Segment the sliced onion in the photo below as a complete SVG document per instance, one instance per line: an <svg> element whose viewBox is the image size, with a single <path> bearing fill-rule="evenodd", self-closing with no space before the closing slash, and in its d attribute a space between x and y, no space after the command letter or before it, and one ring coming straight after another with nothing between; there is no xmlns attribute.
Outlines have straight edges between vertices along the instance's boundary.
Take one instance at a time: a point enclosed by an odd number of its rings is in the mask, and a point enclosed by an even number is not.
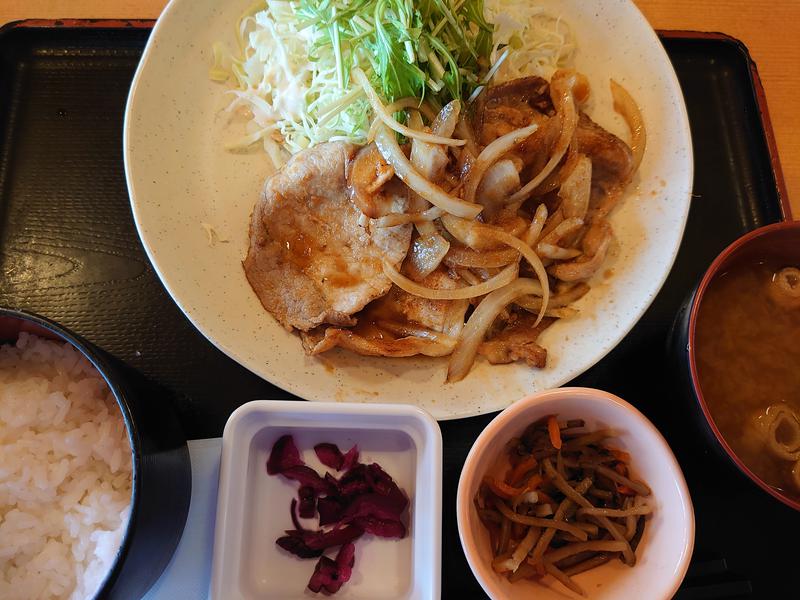
<svg viewBox="0 0 800 600"><path fill-rule="evenodd" d="M461 139L465 140L466 144L461 150L461 155L458 162L459 170L463 169L467 165L472 163L479 153L477 144L475 134L467 118L462 114L457 122L455 132Z"/></svg>
<svg viewBox="0 0 800 600"><path fill-rule="evenodd" d="M376 116L372 121L369 128L367 136L367 143L371 143L374 142L378 127L384 122L380 118Z"/></svg>
<svg viewBox="0 0 800 600"><path fill-rule="evenodd" d="M560 207L550 215L547 219L542 230L541 234L539 238L541 240L551 232L564 220L563 214Z"/></svg>
<svg viewBox="0 0 800 600"><path fill-rule="evenodd" d="M485 222L492 221L497 213L505 208L505 202L511 195L521 187L518 168L511 159L502 158L489 167L478 186L477 195L480 204L486 207L483 213ZM509 211L516 212L518 207L507 207Z"/></svg>
<svg viewBox="0 0 800 600"><path fill-rule="evenodd" d="M459 118L461 107L461 102L456 99L445 105L434 119L431 125L431 130L434 135L443 136L448 138L452 136Z"/></svg>
<svg viewBox="0 0 800 600"><path fill-rule="evenodd" d="M561 132L549 161L538 174L509 199L509 203L525 201L538 186L546 179L559 163L563 157L571 141L578 123L578 113L573 92L578 82L578 76L574 73L565 73L555 75L551 83L551 93L558 94L559 117L561 121Z"/></svg>
<svg viewBox="0 0 800 600"><path fill-rule="evenodd" d="M551 274L557 279L568 282L574 282L588 279L594 275L599 269L604 261L612 238L610 227L604 233L605 237L600 240L595 250L595 253L585 260L577 259L573 261L560 263L553 266L550 269Z"/></svg>
<svg viewBox="0 0 800 600"><path fill-rule="evenodd" d="M581 229L584 223L582 219L575 217L565 219L561 222L546 235L543 236L536 247L536 251L541 257L554 260L569 260L578 257L583 253L579 250L574 248L563 248L557 244L561 239L574 233Z"/></svg>
<svg viewBox="0 0 800 600"><path fill-rule="evenodd" d="M417 230L421 236L428 236L438 234L438 230L432 222L446 212L438 207L431 207L430 203L412 190L409 190L409 201L408 212L412 213L415 212L425 215L425 219L416 219L413 221Z"/></svg>
<svg viewBox="0 0 800 600"><path fill-rule="evenodd" d="M438 235L438 231L432 220L420 220L415 222L415 226L418 232L422 236L429 236ZM435 210L439 211L439 217L444 211L438 208L438 207L434 207Z"/></svg>
<svg viewBox="0 0 800 600"><path fill-rule="evenodd" d="M385 108L388 113L393 115L393 114L402 110L416 110L420 112L431 122L436 116L435 112L428 102L415 97L406 97L397 100L386 106Z"/></svg>
<svg viewBox="0 0 800 600"><path fill-rule="evenodd" d="M455 341L459 336L463 330L466 312L470 305L470 301L467 299L452 301L448 303L448 308L446 309L445 318L443 326L443 333L449 336Z"/></svg>
<svg viewBox="0 0 800 600"><path fill-rule="evenodd" d="M507 232L473 221L467 221L448 215L441 216L441 222L450 234L463 243L475 249L483 249L487 247L487 242L493 241L508 245L516 250L529 262L541 284L542 289L543 303L535 325L539 324L545 313L549 296L549 284L546 271L541 260L533 249L523 241Z"/></svg>
<svg viewBox="0 0 800 600"><path fill-rule="evenodd" d="M412 129L416 131L424 131L424 125L421 114L420 115L419 111L411 110L408 116L408 126Z"/></svg>
<svg viewBox="0 0 800 600"><path fill-rule="evenodd" d="M480 205L466 202L447 193L438 186L428 181L416 170L400 148L393 133L389 132L385 125L378 125L375 142L382 156L394 169L397 176L415 192L436 206L456 216L473 219L483 210Z"/></svg>
<svg viewBox="0 0 800 600"><path fill-rule="evenodd" d="M550 243L540 242L537 246L536 251L542 258L554 260L569 260L580 256L582 252L580 250L573 248L564 248Z"/></svg>
<svg viewBox="0 0 800 600"><path fill-rule="evenodd" d="M590 288L588 284L581 282L574 286L569 290L565 292L551 296L548 303L548 311L551 309L557 309L565 307L573 303L581 298L588 292ZM535 296L541 296L541 290L538 294L522 297L515 301L515 304L531 312L538 312L541 308L541 298Z"/></svg>
<svg viewBox="0 0 800 600"><path fill-rule="evenodd" d="M577 157L582 155L576 152L568 151L566 160L562 162L560 167L556 169L533 191L532 196L541 196L553 191L560 187L563 181L566 177L574 168Z"/></svg>
<svg viewBox="0 0 800 600"><path fill-rule="evenodd" d="M447 381L452 382L460 381L466 376L474 362L479 347L486 333L497 317L508 305L521 296L533 294L541 290L540 283L532 279L520 278L501 288L494 291L484 298L469 318L460 336L452 355L448 368Z"/></svg>
<svg viewBox="0 0 800 600"><path fill-rule="evenodd" d="M519 259L519 253L515 250L508 248L479 252L470 248L458 247L451 247L444 259L447 266L474 268L502 267Z"/></svg>
<svg viewBox="0 0 800 600"><path fill-rule="evenodd" d="M448 152L445 148L439 145L430 144L415 138L412 142L410 158L410 162L420 174L432 183L437 183L443 179L449 160Z"/></svg>
<svg viewBox="0 0 800 600"><path fill-rule="evenodd" d="M563 319L572 317L580 313L578 310L568 307L557 308L549 307L545 312L545 317L550 318Z"/></svg>
<svg viewBox="0 0 800 600"><path fill-rule="evenodd" d="M415 281L421 281L431 273L436 270L445 256L448 252L450 247L450 242L437 232L431 235L417 237L413 242L409 251L406 263L407 272Z"/></svg>
<svg viewBox="0 0 800 600"><path fill-rule="evenodd" d="M524 239L527 245L533 247L536 243L540 236L543 228L548 217L548 211L545 204L541 203L537 208L528 230L525 235Z"/></svg>
<svg viewBox="0 0 800 600"><path fill-rule="evenodd" d="M485 281L492 278L500 272L500 269L496 268L485 268L475 267L470 270L473 274L477 276L481 281Z"/></svg>
<svg viewBox="0 0 800 600"><path fill-rule="evenodd" d="M381 228L388 227L392 227L409 223L431 222L440 217L445 212L437 207L432 207L422 212L402 213L392 213L379 218L372 221L373 226Z"/></svg>
<svg viewBox="0 0 800 600"><path fill-rule="evenodd" d="M535 322L534 327L540 323L546 312L549 299L549 281L542 261L533 249L521 240L505 232L497 231L495 234L497 240L507 244L518 251L529 263L537 276L541 285L542 293L542 306Z"/></svg>
<svg viewBox="0 0 800 600"><path fill-rule="evenodd" d="M563 180L560 185L559 196L562 200L562 211L565 217L585 218L588 209L591 191L592 162L586 155L579 154L575 161L575 166Z"/></svg>
<svg viewBox="0 0 800 600"><path fill-rule="evenodd" d="M410 294L432 300L455 300L468 299L485 295L508 284L516 278L518 273L518 265L515 263L508 266L495 276L488 280L476 285L453 289L434 289L423 286L404 276L391 264L384 262L383 267L384 274L398 287Z"/></svg>
<svg viewBox="0 0 800 600"><path fill-rule="evenodd" d="M567 218L562 221L549 232L541 238L540 244L554 244L564 237L573 233L582 227L584 223L581 218L574 217L572 218Z"/></svg>
<svg viewBox="0 0 800 600"><path fill-rule="evenodd" d="M500 229L516 237L522 236L527 231L529 224L525 219L517 215L517 211L515 210L506 209L500 214L495 222L488 225L492 228Z"/></svg>
<svg viewBox="0 0 800 600"><path fill-rule="evenodd" d="M478 284L483 280L470 270L465 268L460 269L456 269L456 273L465 281L471 285L476 285Z"/></svg>
<svg viewBox="0 0 800 600"><path fill-rule="evenodd" d="M483 149L470 169L466 177L465 185L464 200L470 202L474 201L478 187L486 171L496 162L511 150L522 143L539 128L536 123L528 126L515 130L496 139Z"/></svg>
<svg viewBox="0 0 800 600"><path fill-rule="evenodd" d="M430 143L451 146L461 146L465 144L464 140L455 139L426 133L414 130L398 122L391 113L387 111L376 92L372 87L367 77L361 69L355 68L351 73L356 82L362 86L375 113L383 122L386 125L395 131L411 139L419 139Z"/></svg>
<svg viewBox="0 0 800 600"><path fill-rule="evenodd" d="M495 238L489 235L489 231L494 229L490 227L477 222L459 218L446 214L441 217L440 221L447 231L451 235L459 242L475 250L485 250L497 248L499 244Z"/></svg>
<svg viewBox="0 0 800 600"><path fill-rule="evenodd" d="M456 340L448 335L417 325L410 323L379 319L374 323L380 328L400 337L415 337L445 344L454 347Z"/></svg>
<svg viewBox="0 0 800 600"><path fill-rule="evenodd" d="M614 104L614 108L625 120L631 132L631 148L633 156L633 163L632 174L636 172L641 162L646 146L646 132L644 122L639 107L633 98L625 88L612 79L610 82L611 91Z"/></svg>
<svg viewBox="0 0 800 600"><path fill-rule="evenodd" d="M441 177L446 168L449 158L447 151L438 145L433 145L415 138L412 142L410 162L425 178L434 183ZM416 193L412 192L412 209L425 212L426 216L430 214L436 214L434 218L417 219L413 221L417 230L422 237L428 237L433 236L441 238L435 226L430 222L439 217L443 211L437 207L430 209L430 203ZM459 100L453 100L445 106L433 120L431 126L433 134L450 137L455 129L461 106ZM409 119L409 125L418 130L422 130L422 123L418 113L412 113Z"/></svg>

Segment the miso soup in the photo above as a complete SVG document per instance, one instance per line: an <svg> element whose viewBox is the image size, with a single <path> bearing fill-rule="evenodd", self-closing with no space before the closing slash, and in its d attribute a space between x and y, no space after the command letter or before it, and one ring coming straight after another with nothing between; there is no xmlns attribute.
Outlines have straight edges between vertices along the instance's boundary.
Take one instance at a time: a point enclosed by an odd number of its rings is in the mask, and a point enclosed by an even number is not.
<svg viewBox="0 0 800 600"><path fill-rule="evenodd" d="M767 483L800 501L800 270L773 260L761 260L737 264L714 279L705 292L697 318L695 345L696 362L701 390L714 421L727 442L746 465Z"/></svg>

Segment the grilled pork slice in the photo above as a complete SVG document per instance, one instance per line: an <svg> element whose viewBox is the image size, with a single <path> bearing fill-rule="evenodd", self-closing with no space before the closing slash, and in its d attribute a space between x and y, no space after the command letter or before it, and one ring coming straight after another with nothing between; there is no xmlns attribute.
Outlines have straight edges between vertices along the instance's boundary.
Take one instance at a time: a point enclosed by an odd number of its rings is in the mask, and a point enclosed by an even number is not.
<svg viewBox="0 0 800 600"><path fill-rule="evenodd" d="M498 333L480 345L478 352L487 358L491 364L503 364L523 359L530 367L543 368L546 364L547 352L543 347L539 346L536 342L540 334L553 323L553 319L543 319L535 328L536 314L517 314L515 319L511 321Z"/></svg>
<svg viewBox="0 0 800 600"><path fill-rule="evenodd" d="M397 267L401 264L409 248L411 233L411 225L374 229L359 224L361 212L349 199L345 172L358 147L342 142L330 142L303 151L293 156L283 168L267 180L261 197L251 216L249 250L243 265L248 280L264 307L286 328L306 331L325 323L341 326L352 326L356 322L352 315L390 290L392 283L383 273L382 263L384 259Z"/></svg>
<svg viewBox="0 0 800 600"><path fill-rule="evenodd" d="M536 122L540 127L513 155L526 166L520 176L523 184L541 169L549 158L550 153L560 134L560 125L550 98L549 83L537 77L526 77L488 88L478 99L473 114L472 123L479 141L485 146L501 135ZM581 110L572 149L588 156L592 163L592 208L601 216L606 215L616 203L633 176L633 159L631 150L625 142L603 128Z"/></svg>
<svg viewBox="0 0 800 600"><path fill-rule="evenodd" d="M363 355L395 357L404 357L416 355L443 356L451 353L463 325L468 301L456 301L430 300L411 295L394 286L387 295L371 303L358 317L358 324L352 329L322 326L301 335L305 349L310 354L319 354L335 347L341 347ZM449 277L443 269L438 269L421 281L424 286L440 289L452 289L460 285Z"/></svg>

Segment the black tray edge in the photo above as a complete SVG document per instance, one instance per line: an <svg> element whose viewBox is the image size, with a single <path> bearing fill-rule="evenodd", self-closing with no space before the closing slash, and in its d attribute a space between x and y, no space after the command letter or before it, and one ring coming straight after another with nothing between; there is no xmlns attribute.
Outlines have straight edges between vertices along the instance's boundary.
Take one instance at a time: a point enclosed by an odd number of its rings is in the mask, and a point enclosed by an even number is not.
<svg viewBox="0 0 800 600"><path fill-rule="evenodd" d="M722 32L706 32L690 30L675 30L659 29L655 32L662 38L700 39L724 41L736 46L745 58L749 66L753 90L766 140L778 196L780 201L783 220L792 220L792 211L778 153L777 144L769 113L765 90L755 62L748 48L741 40ZM0 37L14 29L20 28L152 28L157 22L153 19L98 19L64 18L62 19L25 19L10 22L0 26Z"/></svg>
<svg viewBox="0 0 800 600"><path fill-rule="evenodd" d="M660 38L676 39L716 40L729 43L735 46L744 57L749 67L754 96L759 112L761 123L763 128L775 181L777 194L780 202L784 222L792 220L792 211L778 152L777 144L769 112L765 90L755 62L746 45L739 39L721 32L705 32L689 30L665 30L659 29L655 31Z"/></svg>
<svg viewBox="0 0 800 600"><path fill-rule="evenodd" d="M154 19L143 19L139 18L127 19L122 18L118 19L97 18L99 19L77 18L45 19L32 18L7 22L0 27L0 37L9 31L18 28L74 28L153 28L156 22Z"/></svg>

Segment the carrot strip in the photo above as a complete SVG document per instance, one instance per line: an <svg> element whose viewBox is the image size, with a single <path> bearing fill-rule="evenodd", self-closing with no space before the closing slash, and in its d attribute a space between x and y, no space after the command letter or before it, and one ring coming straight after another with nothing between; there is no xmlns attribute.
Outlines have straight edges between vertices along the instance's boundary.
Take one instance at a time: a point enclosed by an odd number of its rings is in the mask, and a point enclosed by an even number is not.
<svg viewBox="0 0 800 600"><path fill-rule="evenodd" d="M615 483L616 488L618 493L627 496L636 496L638 492L624 485Z"/></svg>
<svg viewBox="0 0 800 600"><path fill-rule="evenodd" d="M550 415L547 420L547 426L550 439L552 446L557 449L561 449L562 443L559 426L555 415Z"/></svg>
<svg viewBox="0 0 800 600"><path fill-rule="evenodd" d="M497 496L504 499L511 499L524 491L524 488L519 488L511 486L502 481L499 481L493 477L487 476L482 480L490 489Z"/></svg>
<svg viewBox="0 0 800 600"><path fill-rule="evenodd" d="M514 468L510 473L507 482L512 485L519 485L526 474L538 465L536 458L531 455L525 458L519 463Z"/></svg>
<svg viewBox="0 0 800 600"><path fill-rule="evenodd" d="M607 448L617 460L626 463L630 463L631 459L630 454L626 452L616 448L611 447L607 447Z"/></svg>
<svg viewBox="0 0 800 600"><path fill-rule="evenodd" d="M531 491L535 490L540 486L541 486L544 480L542 476L538 474L535 474L529 478L527 483L525 486L525 491Z"/></svg>

